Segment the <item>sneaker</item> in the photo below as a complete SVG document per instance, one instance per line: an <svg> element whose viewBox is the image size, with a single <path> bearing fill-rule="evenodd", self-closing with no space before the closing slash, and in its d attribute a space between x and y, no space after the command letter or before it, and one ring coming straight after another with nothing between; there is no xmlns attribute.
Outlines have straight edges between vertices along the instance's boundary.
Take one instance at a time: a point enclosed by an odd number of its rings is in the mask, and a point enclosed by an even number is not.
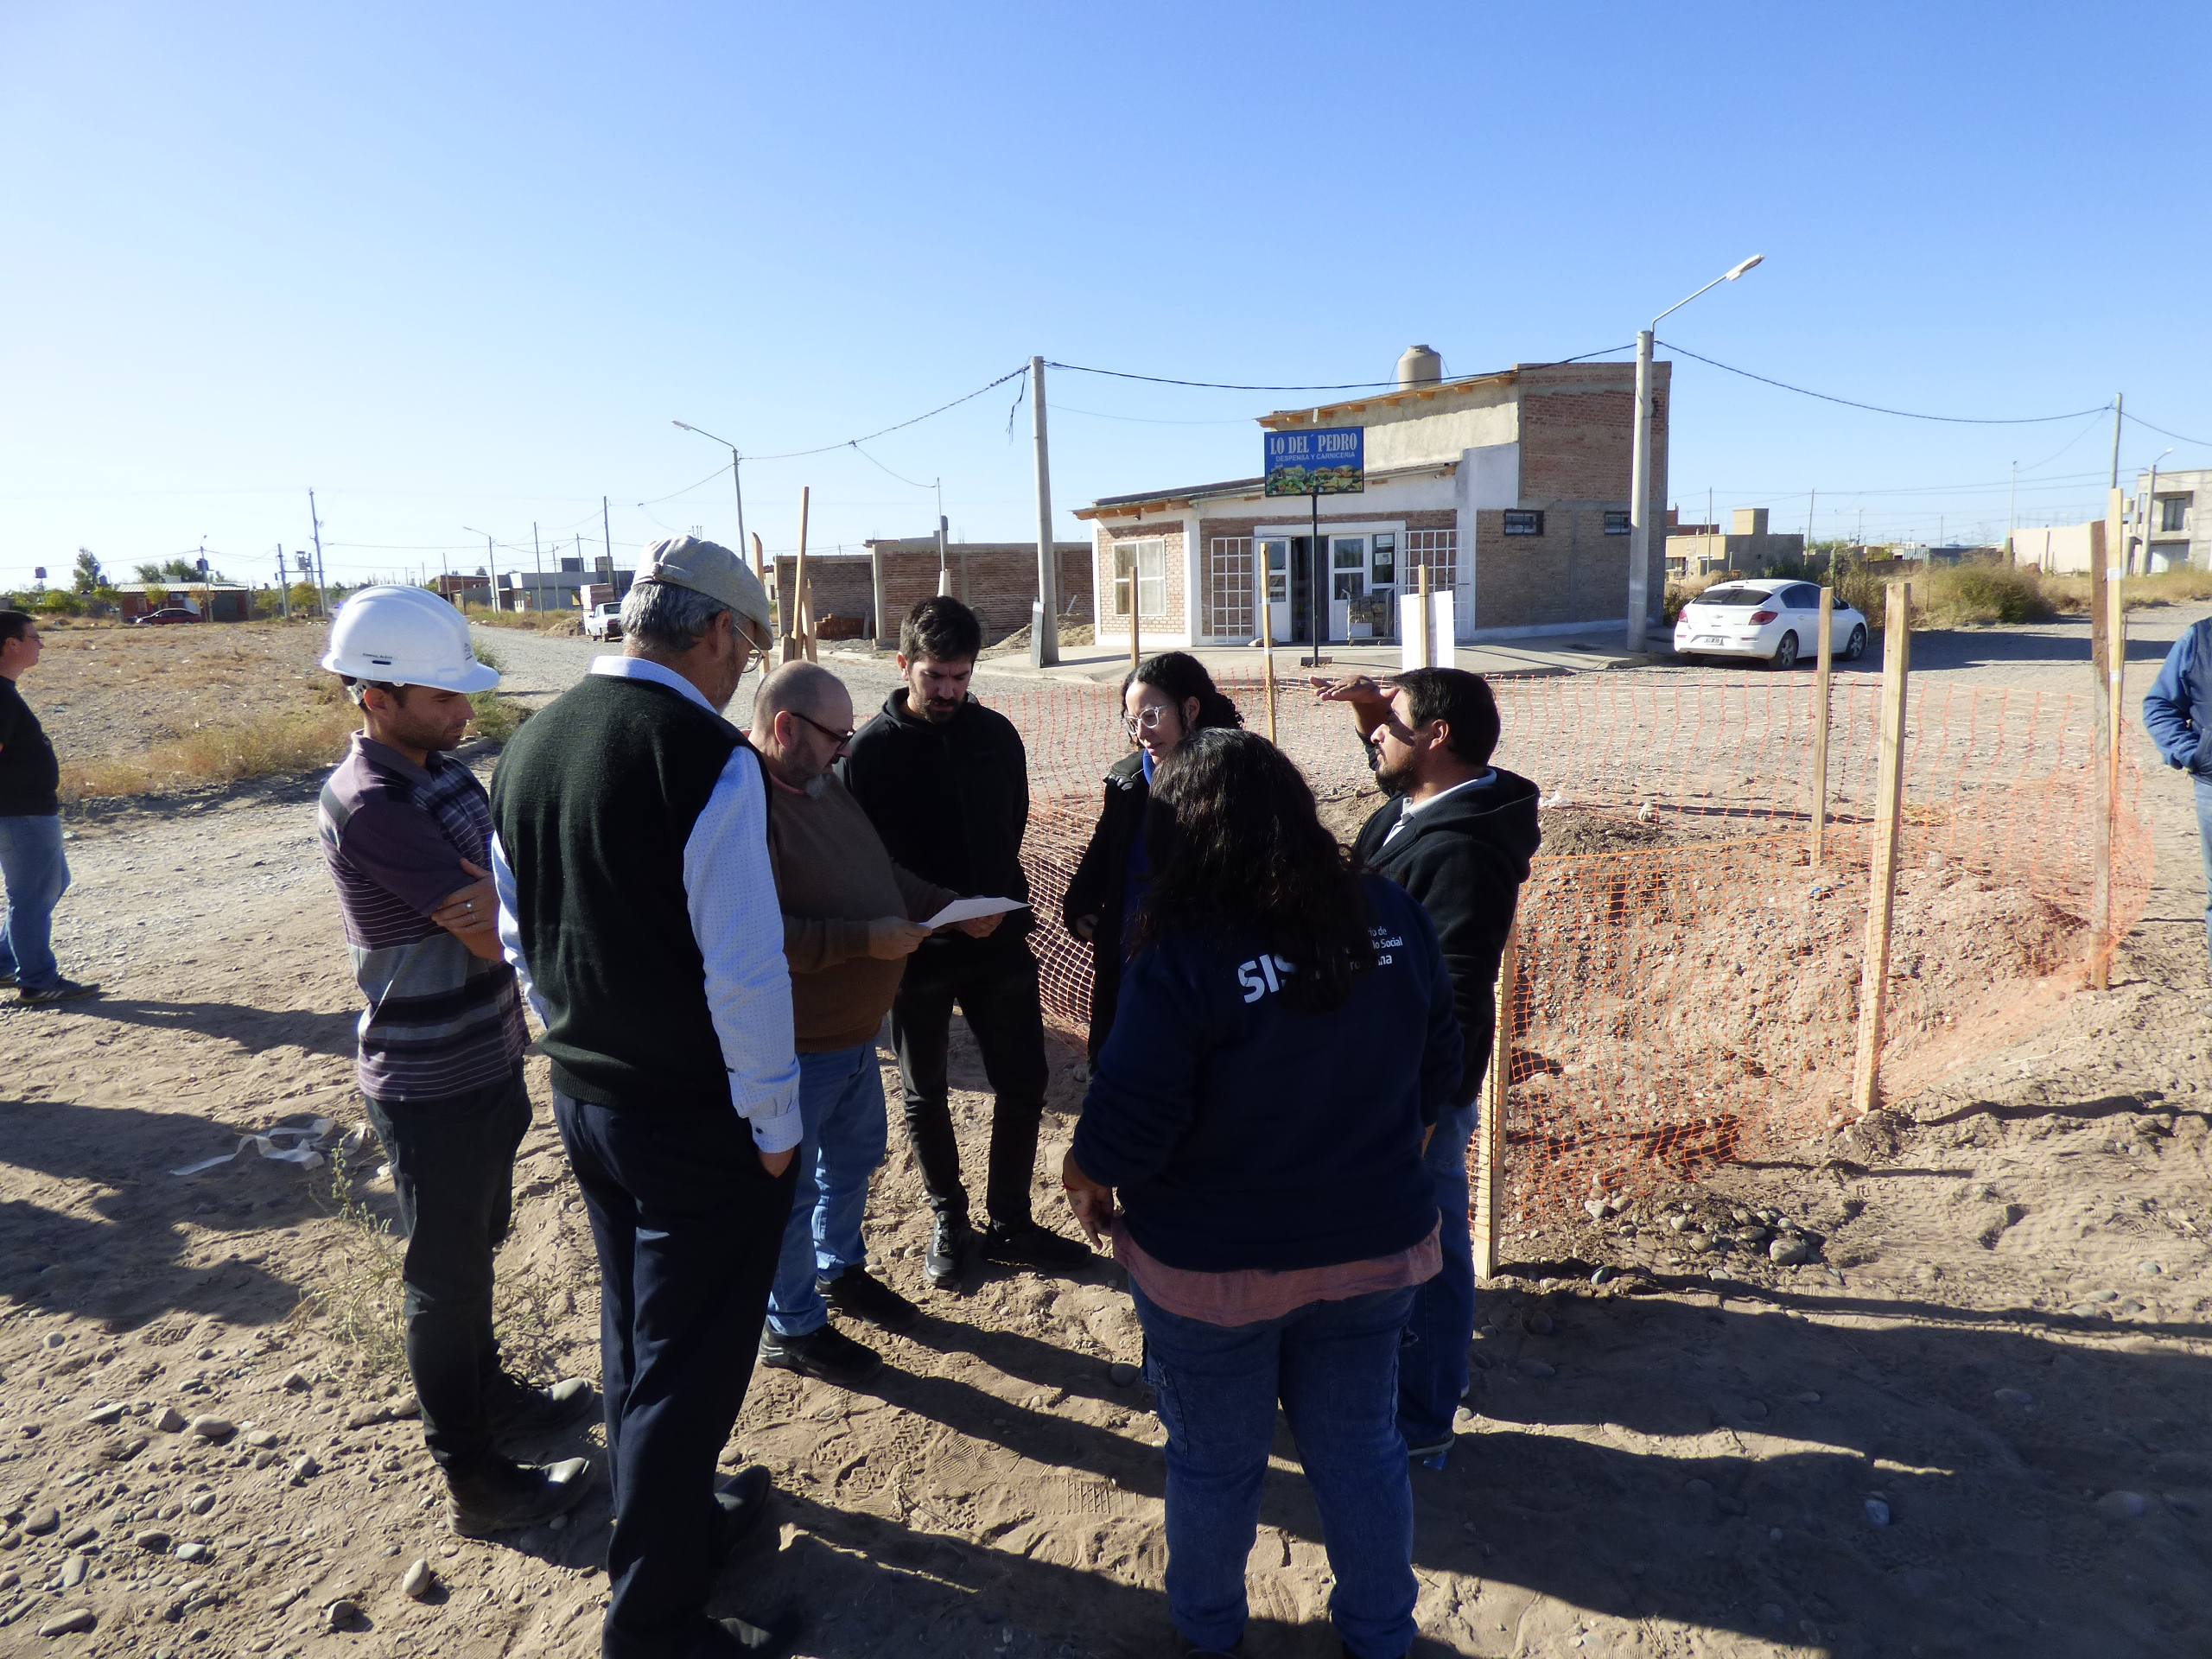
<svg viewBox="0 0 2212 1659"><path fill-rule="evenodd" d="M719 1512L718 1560L727 1560L761 1517L772 1490L772 1479L766 1469L753 1465L718 1484L714 1498Z"/></svg>
<svg viewBox="0 0 2212 1659"><path fill-rule="evenodd" d="M993 1258L1049 1268L1071 1268L1095 1261L1094 1254L1084 1243L1064 1236L1030 1219L1015 1222L992 1222L983 1235L983 1252Z"/></svg>
<svg viewBox="0 0 2212 1659"><path fill-rule="evenodd" d="M925 1280L933 1288L943 1290L957 1287L964 1273L967 1256L974 1243L974 1232L966 1219L939 1215L936 1219L925 1263Z"/></svg>
<svg viewBox="0 0 2212 1659"><path fill-rule="evenodd" d="M897 1332L910 1329L920 1317L920 1308L868 1273L863 1266L847 1267L836 1279L817 1279L817 1289L833 1310L864 1320L887 1332Z"/></svg>
<svg viewBox="0 0 2212 1659"><path fill-rule="evenodd" d="M707 1633L687 1650L687 1659L720 1659L720 1656L732 1656L734 1659L776 1659L791 1652L799 1631L799 1621L791 1617L764 1618L763 1622L736 1617L709 1618Z"/></svg>
<svg viewBox="0 0 2212 1659"><path fill-rule="evenodd" d="M815 1331L797 1336L783 1336L771 1330L764 1330L758 1351L759 1363L772 1368L790 1370L844 1387L856 1387L870 1380L881 1368L881 1357L873 1350L847 1336L829 1324Z"/></svg>
<svg viewBox="0 0 2212 1659"><path fill-rule="evenodd" d="M81 982L62 978L49 986L41 988L22 988L18 990L18 1001L22 1005L39 1006L56 1004L96 995L101 988L97 982Z"/></svg>
<svg viewBox="0 0 2212 1659"><path fill-rule="evenodd" d="M555 1434L589 1417L597 1400L591 1382L582 1378L564 1379L544 1389L524 1382L501 1370L487 1389L485 1406L488 1428L495 1438L502 1440L540 1438Z"/></svg>
<svg viewBox="0 0 2212 1659"><path fill-rule="evenodd" d="M1408 1453L1410 1459L1422 1461L1433 1458L1440 1458L1450 1452L1456 1443L1456 1434L1447 1433L1432 1441L1418 1444L1408 1442Z"/></svg>
<svg viewBox="0 0 2212 1659"><path fill-rule="evenodd" d="M464 1537L480 1538L496 1532L538 1525L574 1510L591 1487L590 1460L579 1457L545 1465L518 1464L494 1456L462 1476L449 1477L450 1489L446 1510L448 1527Z"/></svg>

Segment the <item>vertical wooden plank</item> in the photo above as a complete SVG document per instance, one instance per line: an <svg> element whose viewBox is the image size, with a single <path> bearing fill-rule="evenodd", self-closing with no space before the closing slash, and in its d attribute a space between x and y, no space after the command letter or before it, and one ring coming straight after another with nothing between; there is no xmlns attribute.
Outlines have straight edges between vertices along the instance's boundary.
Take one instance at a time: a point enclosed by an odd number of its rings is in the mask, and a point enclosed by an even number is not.
<svg viewBox="0 0 2212 1659"><path fill-rule="evenodd" d="M786 663L801 659L806 656L806 596L808 583L808 535L811 486L803 486L798 542L791 594L778 596L783 633L780 662Z"/></svg>
<svg viewBox="0 0 2212 1659"><path fill-rule="evenodd" d="M1820 593L1819 618L1819 644L1814 692L1814 795L1810 863L1816 871L1823 865L1829 788L1828 756L1832 709L1833 627L1834 588L1823 586Z"/></svg>
<svg viewBox="0 0 2212 1659"><path fill-rule="evenodd" d="M1863 957L1858 1044L1851 1098L1852 1109L1862 1116L1880 1104L1878 1075L1885 1020L1887 966L1890 955L1902 788L1902 759L1910 645L1910 583L1896 582L1886 594L1878 766L1867 922Z"/></svg>
<svg viewBox="0 0 2212 1659"><path fill-rule="evenodd" d="M2111 543L2108 524L2093 521L2089 525L2094 763L2093 768L2093 879L2089 982L2094 988L2103 990L2109 985L2108 943L2111 927L2113 703L2111 617L2112 601L2109 562Z"/></svg>
<svg viewBox="0 0 2212 1659"><path fill-rule="evenodd" d="M1508 934L1503 952L1496 995L1496 1013L1492 1052L1482 1090L1474 1145L1472 1236L1475 1273L1482 1281L1496 1277L1500 1263L1506 1138L1504 1131L1507 1101L1510 1084L1515 1004L1518 976L1517 926Z"/></svg>

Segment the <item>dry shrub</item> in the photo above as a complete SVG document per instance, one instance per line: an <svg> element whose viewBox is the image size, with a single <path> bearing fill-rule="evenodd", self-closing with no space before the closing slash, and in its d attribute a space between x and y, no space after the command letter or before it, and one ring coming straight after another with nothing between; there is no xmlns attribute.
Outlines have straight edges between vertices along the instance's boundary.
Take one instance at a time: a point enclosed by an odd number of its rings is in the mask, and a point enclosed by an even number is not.
<svg viewBox="0 0 2212 1659"><path fill-rule="evenodd" d="M153 750L147 768L159 780L192 783L233 782L272 774L308 770L335 764L357 723L349 708L337 703L317 703L225 724L203 726Z"/></svg>
<svg viewBox="0 0 2212 1659"><path fill-rule="evenodd" d="M582 636L583 630L582 613L568 611L504 611L472 604L462 608L468 620L474 624L568 637Z"/></svg>
<svg viewBox="0 0 2212 1659"><path fill-rule="evenodd" d="M2128 610L2212 599L2212 571L2183 569L2123 579L2123 607ZM2044 587L2060 610L2082 613L2089 608L2091 579L2085 575L2043 577Z"/></svg>
<svg viewBox="0 0 2212 1659"><path fill-rule="evenodd" d="M1678 620L1681 610L1713 584L1729 578L1720 573L1710 573L1701 575L1671 578L1667 582L1663 596L1662 620L1665 626L1671 626Z"/></svg>
<svg viewBox="0 0 2212 1659"><path fill-rule="evenodd" d="M2058 609L2043 588L2040 573L2031 568L1989 563L1964 563L1956 566L1936 568L1914 582L1915 610L1929 622L1942 626L1970 624L2022 624L2050 620Z"/></svg>

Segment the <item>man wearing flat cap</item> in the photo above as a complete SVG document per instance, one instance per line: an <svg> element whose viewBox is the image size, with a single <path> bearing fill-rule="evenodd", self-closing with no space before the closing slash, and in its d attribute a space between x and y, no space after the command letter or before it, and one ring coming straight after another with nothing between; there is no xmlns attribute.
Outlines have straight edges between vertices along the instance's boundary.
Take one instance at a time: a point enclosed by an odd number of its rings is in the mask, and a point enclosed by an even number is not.
<svg viewBox="0 0 2212 1659"><path fill-rule="evenodd" d="M625 654L596 658L588 676L527 723L509 744L493 781L493 856L505 951L544 1024L559 1128L589 1214L602 1277L602 1385L614 1514L602 1649L607 1659L680 1659L760 1650L785 1633L705 1611L721 1564L766 1500L766 1471L751 1468L718 1491L715 1465L744 1402L793 1193L792 1152L801 1137L791 988L766 837L766 798L759 757L721 713L772 631L766 592L738 556L719 545L682 535L649 545L621 608Z"/></svg>

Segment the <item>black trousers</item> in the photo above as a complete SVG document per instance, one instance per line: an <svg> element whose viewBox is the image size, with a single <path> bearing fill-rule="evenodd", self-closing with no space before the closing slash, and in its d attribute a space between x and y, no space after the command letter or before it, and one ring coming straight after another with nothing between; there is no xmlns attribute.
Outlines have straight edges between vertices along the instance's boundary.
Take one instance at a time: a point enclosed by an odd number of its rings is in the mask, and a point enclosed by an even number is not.
<svg viewBox="0 0 2212 1659"><path fill-rule="evenodd" d="M933 1211L965 1221L969 1211L950 1110L947 1066L950 1017L957 1001L975 1036L995 1098L985 1200L992 1220L1007 1224L1031 1219L1031 1186L1048 1075L1038 967L1025 938L974 940L957 937L926 944L911 957L892 1010L892 1034L900 1069L905 1119Z"/></svg>
<svg viewBox="0 0 2212 1659"><path fill-rule="evenodd" d="M745 1122L731 1110L666 1112L606 1108L555 1094L556 1116L592 1224L601 1273L602 1382L614 1524L607 1561L612 1594L601 1639L606 1659L675 1659L707 1633L705 1606L716 1573L720 1512L714 1500L715 1466L747 1393L796 1184L796 1162L778 1179L764 1171Z"/></svg>
<svg viewBox="0 0 2212 1659"><path fill-rule="evenodd" d="M408 1241L403 1264L406 1351L428 1447L439 1465L452 1474L494 1451L484 1413L484 1387L499 1369L493 1325L493 1255L511 1224L513 1158L532 1118L519 1066L506 1082L437 1100L385 1103L364 1096L368 1111L391 1165L401 1222Z"/></svg>

